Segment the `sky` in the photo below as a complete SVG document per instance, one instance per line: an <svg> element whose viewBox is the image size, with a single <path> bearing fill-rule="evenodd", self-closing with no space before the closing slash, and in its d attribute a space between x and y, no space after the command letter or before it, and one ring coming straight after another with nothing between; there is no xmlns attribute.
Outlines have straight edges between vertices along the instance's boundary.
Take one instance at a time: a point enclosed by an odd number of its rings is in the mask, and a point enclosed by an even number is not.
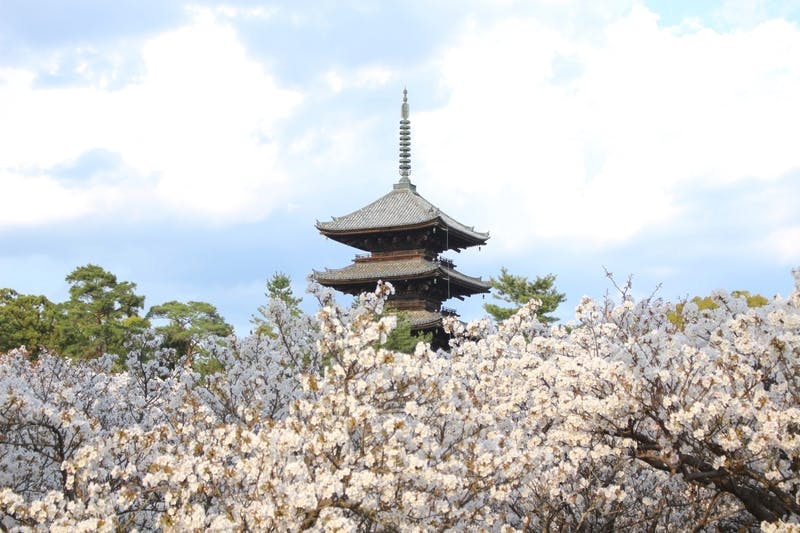
<svg viewBox="0 0 800 533"><path fill-rule="evenodd" d="M147 307L172 300L210 302L243 335L250 331L249 317L265 302L265 282L277 271L291 275L295 294L303 295L313 269L346 267L356 251L319 235L314 222L354 211L388 192L398 179L398 125L403 88L407 88L411 112L411 177L421 195L461 222L492 235L486 247L449 254L462 272L487 279L507 267L510 273L532 277L552 273L567 300L555 314L568 323L581 296L601 298L615 290L605 271L621 282L631 275L636 295L656 294L673 301L722 289L786 296L793 287L791 270L800 265L800 6L796 1L678 1L462 0L373 2L365 0L240 1L126 0L0 0L0 286L62 302L69 297L65 277L78 266L93 263L136 285ZM490 295L446 302L466 319L480 318ZM315 311L308 295L303 308Z"/></svg>

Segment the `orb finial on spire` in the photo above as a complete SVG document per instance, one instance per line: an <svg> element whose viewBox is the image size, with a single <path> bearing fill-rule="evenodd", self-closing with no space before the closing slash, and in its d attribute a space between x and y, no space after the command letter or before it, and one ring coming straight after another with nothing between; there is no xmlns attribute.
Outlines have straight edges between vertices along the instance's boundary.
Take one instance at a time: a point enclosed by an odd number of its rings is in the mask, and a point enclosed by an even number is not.
<svg viewBox="0 0 800 533"><path fill-rule="evenodd" d="M407 88L403 89L403 101L401 107L400 134L399 144L400 150L399 169L401 178L398 183L402 188L413 188L409 178L411 166L410 153L410 131L409 106L407 96Z"/></svg>

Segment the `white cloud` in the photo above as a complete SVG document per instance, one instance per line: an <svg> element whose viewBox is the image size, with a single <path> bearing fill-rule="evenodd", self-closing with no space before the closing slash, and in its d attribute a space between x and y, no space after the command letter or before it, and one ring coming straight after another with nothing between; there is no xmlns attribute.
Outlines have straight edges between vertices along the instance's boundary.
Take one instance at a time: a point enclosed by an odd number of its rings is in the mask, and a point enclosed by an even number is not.
<svg viewBox="0 0 800 533"><path fill-rule="evenodd" d="M366 139L374 130L375 122L373 118L360 119L353 119L346 121L347 127L341 127L340 123L332 125L321 120L319 125L312 126L290 142L287 154L292 157L294 163L298 165L293 168L299 172L301 166L310 168L315 180L321 172L328 173L332 169L347 173L351 165L356 165L363 168L365 164L363 148ZM319 187L324 184L314 184ZM302 164L297 163L302 160Z"/></svg>
<svg viewBox="0 0 800 533"><path fill-rule="evenodd" d="M658 25L657 15L637 6L627 15L605 26L603 39L587 41L532 19L510 19L483 29L474 24L440 57L441 87L449 97L444 107L424 113L412 112L415 174L423 192L435 198L449 198L483 229L491 229L503 246L513 248L541 238L601 246L625 241L649 228L669 223L684 212L676 200L682 186L702 184L724 186L744 180L776 180L800 164L794 129L800 121L800 64L800 32L797 27L781 20L768 21L749 29L722 34L708 29L665 28Z"/></svg>
<svg viewBox="0 0 800 533"><path fill-rule="evenodd" d="M2 190L3 205L0 211L0 228L13 225L32 225L63 220L86 214L91 210L92 204L90 196L84 192L71 190L64 187L55 180L44 176L31 176L23 177L0 171L0 186Z"/></svg>
<svg viewBox="0 0 800 533"><path fill-rule="evenodd" d="M395 71L384 65L368 65L352 69L332 69L326 72L323 76L324 81L330 91L334 93L339 93L346 89L375 89L386 85L397 77Z"/></svg>
<svg viewBox="0 0 800 533"><path fill-rule="evenodd" d="M766 240L766 252L772 256L781 264L795 267L800 266L800 225L796 226L778 229L771 233Z"/></svg>
<svg viewBox="0 0 800 533"><path fill-rule="evenodd" d="M331 70L326 72L324 76L325 81L328 87L332 92L337 93L341 92L344 88L344 80L341 74L335 70Z"/></svg>
<svg viewBox="0 0 800 533"><path fill-rule="evenodd" d="M66 205L52 213L29 214L25 217L3 217L0 226L85 215L98 210L95 206L110 203L128 209L132 197L125 192L135 190L145 205L164 207L181 216L192 215L219 221L262 218L286 194L287 173L281 168L275 124L289 115L302 99L300 93L280 88L260 64L249 58L232 28L217 21L209 11L198 11L192 24L148 41L141 52L144 68L141 78L114 92L94 87L41 88L35 85L35 73L22 70L0 70L0 144L1 196L15 195L16 201L35 205L40 198L37 189L45 190L52 204L62 203ZM116 183L119 196L108 195L104 184L95 180L65 187L46 171L95 148L118 154L134 176L145 177L148 189L141 192L143 182Z"/></svg>
<svg viewBox="0 0 800 533"><path fill-rule="evenodd" d="M224 4L214 7L213 12L217 15L232 19L240 18L247 19L256 19L265 20L272 19L278 13L279 9L274 6L266 7L262 6L246 8L228 4ZM208 8L201 6L193 6L188 9L202 15Z"/></svg>
<svg viewBox="0 0 800 533"><path fill-rule="evenodd" d="M356 69L354 77L355 79L354 86L360 88L376 88L384 86L395 78L395 73L390 69L384 66L378 65L373 65Z"/></svg>

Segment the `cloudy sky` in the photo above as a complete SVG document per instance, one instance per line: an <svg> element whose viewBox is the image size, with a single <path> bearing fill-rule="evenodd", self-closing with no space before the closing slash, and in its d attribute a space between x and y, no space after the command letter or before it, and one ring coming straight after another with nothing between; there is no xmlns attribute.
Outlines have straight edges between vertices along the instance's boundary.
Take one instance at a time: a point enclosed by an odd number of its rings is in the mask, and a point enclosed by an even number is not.
<svg viewBox="0 0 800 533"><path fill-rule="evenodd" d="M148 307L171 299L211 301L241 334L249 330L248 318L262 302L265 282L275 270L289 273L299 294L311 270L348 265L354 251L318 235L313 223L349 213L386 193L397 179L397 130L402 89L408 86L412 126L412 178L422 195L460 221L492 234L488 246L452 255L462 272L487 278L503 267L529 277L553 272L568 300L557 313L566 321L582 294L601 298L611 287L603 268L622 280L631 274L640 295L656 289L671 301L721 288L785 295L792 287L791 269L800 263L800 9L795 1L540 1L489 0L394 1L340 0L211 2L172 0L0 0L0 285L62 301L68 296L64 277L77 266L93 262L137 285ZM449 303L469 319L482 316L480 296Z"/></svg>

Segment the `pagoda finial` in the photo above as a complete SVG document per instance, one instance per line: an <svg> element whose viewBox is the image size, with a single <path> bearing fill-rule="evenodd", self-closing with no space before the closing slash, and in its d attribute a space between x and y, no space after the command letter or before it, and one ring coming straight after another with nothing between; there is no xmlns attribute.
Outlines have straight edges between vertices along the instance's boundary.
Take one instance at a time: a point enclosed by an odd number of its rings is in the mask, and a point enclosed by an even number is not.
<svg viewBox="0 0 800 533"><path fill-rule="evenodd" d="M409 106L407 96L407 88L403 89L403 102L401 106L400 135L399 140L400 150L399 169L401 177L397 185L402 186L399 188L413 188L409 178L411 166L410 149L410 131Z"/></svg>

